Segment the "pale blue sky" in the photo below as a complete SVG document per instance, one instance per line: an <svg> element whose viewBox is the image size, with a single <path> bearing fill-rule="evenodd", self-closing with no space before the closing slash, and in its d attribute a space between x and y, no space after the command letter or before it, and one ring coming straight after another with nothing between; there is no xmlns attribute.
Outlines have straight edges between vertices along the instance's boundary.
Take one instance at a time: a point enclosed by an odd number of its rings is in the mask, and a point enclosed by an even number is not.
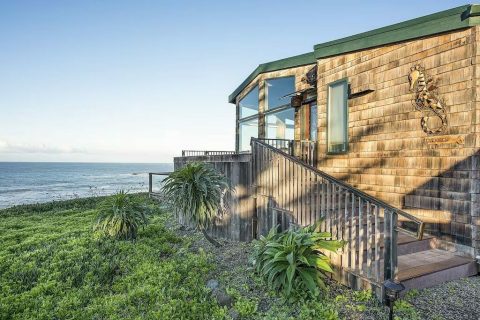
<svg viewBox="0 0 480 320"><path fill-rule="evenodd" d="M311 51L316 44L462 5L467 3L453 0L389 1L281 1L277 0L251 1L118 1L14 1L0 0L0 161L55 161L168 162L183 149L234 150L235 105L227 103L227 97L258 64Z"/></svg>

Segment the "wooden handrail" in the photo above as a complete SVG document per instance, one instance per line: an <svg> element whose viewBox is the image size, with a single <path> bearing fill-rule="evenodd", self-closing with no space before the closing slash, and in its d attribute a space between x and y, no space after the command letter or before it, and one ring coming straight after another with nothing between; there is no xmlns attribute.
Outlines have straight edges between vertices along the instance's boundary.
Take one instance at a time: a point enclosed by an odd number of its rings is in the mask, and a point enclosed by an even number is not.
<svg viewBox="0 0 480 320"><path fill-rule="evenodd" d="M321 177L346 189L360 197L366 199L370 202L382 207L399 215L413 222L418 225L418 231L415 237L419 240L423 239L424 226L424 222L416 217L400 209L396 208L381 200L373 197L362 191L320 170L304 162L289 154L266 143L260 139L255 138L251 137L251 143L258 143L271 150L278 153L301 166L313 171ZM402 231L408 231L402 228L396 228Z"/></svg>
<svg viewBox="0 0 480 320"><path fill-rule="evenodd" d="M191 156L200 156L219 155L223 155L236 154L236 152L234 151L225 151L207 150L182 150L182 157Z"/></svg>
<svg viewBox="0 0 480 320"><path fill-rule="evenodd" d="M280 221L283 228L285 221L298 221L299 225L307 225L322 219L321 230L340 240L345 240L347 244L339 256L331 256L335 264L341 267L343 271L366 280L380 288L384 280L397 278L398 272L397 254L398 240L398 232L410 232L398 226L399 215L418 225L416 234L417 239L423 239L424 222L408 213L392 206L308 164L283 150L274 147L261 139L251 138L252 156L252 171L254 192L256 199L258 234L265 234Z"/></svg>

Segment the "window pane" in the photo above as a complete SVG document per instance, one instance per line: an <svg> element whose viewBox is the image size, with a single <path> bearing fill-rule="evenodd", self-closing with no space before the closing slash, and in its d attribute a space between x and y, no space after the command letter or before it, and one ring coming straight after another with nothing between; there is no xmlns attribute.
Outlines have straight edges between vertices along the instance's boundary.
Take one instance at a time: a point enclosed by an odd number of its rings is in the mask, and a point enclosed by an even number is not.
<svg viewBox="0 0 480 320"><path fill-rule="evenodd" d="M251 137L255 137L255 139L258 135L258 119L251 119L253 120L244 121L239 123L239 150L240 152L245 151L250 151L250 143Z"/></svg>
<svg viewBox="0 0 480 320"><path fill-rule="evenodd" d="M258 105L259 105L258 101L259 91L258 86L256 86L243 98L239 101L240 113L240 118L244 118L258 113Z"/></svg>
<svg viewBox="0 0 480 320"><path fill-rule="evenodd" d="M291 107L289 109L273 113L266 116L266 137L269 139L285 139L294 140L294 111Z"/></svg>
<svg viewBox="0 0 480 320"><path fill-rule="evenodd" d="M347 152L347 97L348 83L344 81L330 85L329 84L328 97L328 137L328 152Z"/></svg>
<svg viewBox="0 0 480 320"><path fill-rule="evenodd" d="M310 140L313 141L317 141L317 126L318 120L317 115L318 117L317 110L317 105L315 104L311 104L310 107Z"/></svg>
<svg viewBox="0 0 480 320"><path fill-rule="evenodd" d="M266 109L273 109L282 106L290 104L290 97L283 97L286 95L295 92L295 77L285 77L283 78L279 78L266 80L266 85L265 85L267 97Z"/></svg>

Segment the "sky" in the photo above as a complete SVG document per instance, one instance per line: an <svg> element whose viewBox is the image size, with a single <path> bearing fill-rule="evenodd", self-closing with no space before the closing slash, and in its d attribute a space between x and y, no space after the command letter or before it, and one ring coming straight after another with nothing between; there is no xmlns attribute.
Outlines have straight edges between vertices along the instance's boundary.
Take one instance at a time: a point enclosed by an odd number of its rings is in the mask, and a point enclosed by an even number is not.
<svg viewBox="0 0 480 320"><path fill-rule="evenodd" d="M466 4L461 1L440 0L364 1L253 0L233 1L181 1L112 0L90 1L0 0L0 161L142 162L149 163L169 162L184 149L209 150L233 150L235 143L235 106L227 102L228 95L255 69L258 64L312 51L315 44L324 42Z"/></svg>

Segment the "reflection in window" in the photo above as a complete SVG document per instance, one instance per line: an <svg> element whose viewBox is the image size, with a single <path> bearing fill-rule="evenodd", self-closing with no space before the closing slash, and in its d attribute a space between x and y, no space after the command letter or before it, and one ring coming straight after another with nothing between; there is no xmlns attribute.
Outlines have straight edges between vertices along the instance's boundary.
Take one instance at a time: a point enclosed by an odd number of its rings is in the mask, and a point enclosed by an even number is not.
<svg viewBox="0 0 480 320"><path fill-rule="evenodd" d="M270 79L266 80L265 85L267 97L266 109L269 110L290 104L290 97L284 97L287 95L295 92L295 77L284 77L280 78Z"/></svg>
<svg viewBox="0 0 480 320"><path fill-rule="evenodd" d="M250 141L252 137L257 137L258 135L258 120L259 119L255 118L253 119L239 122L239 151L242 152L246 151L250 151Z"/></svg>
<svg viewBox="0 0 480 320"><path fill-rule="evenodd" d="M273 113L266 116L266 138L271 139L285 139L294 140L294 110L291 108L285 110Z"/></svg>
<svg viewBox="0 0 480 320"><path fill-rule="evenodd" d="M259 104L258 100L259 96L259 92L258 85L257 85L243 98L239 101L240 114L239 119L254 115L258 113L258 108Z"/></svg>
<svg viewBox="0 0 480 320"><path fill-rule="evenodd" d="M348 101L347 102L348 94L348 84L347 79L332 83L328 87L328 102L327 113L328 117L327 122L328 152L335 153L347 152L347 123Z"/></svg>
<svg viewBox="0 0 480 320"><path fill-rule="evenodd" d="M316 103L314 103L310 105L310 128L309 133L310 131L310 135L309 139L312 141L317 141L317 128L318 120L317 107Z"/></svg>

